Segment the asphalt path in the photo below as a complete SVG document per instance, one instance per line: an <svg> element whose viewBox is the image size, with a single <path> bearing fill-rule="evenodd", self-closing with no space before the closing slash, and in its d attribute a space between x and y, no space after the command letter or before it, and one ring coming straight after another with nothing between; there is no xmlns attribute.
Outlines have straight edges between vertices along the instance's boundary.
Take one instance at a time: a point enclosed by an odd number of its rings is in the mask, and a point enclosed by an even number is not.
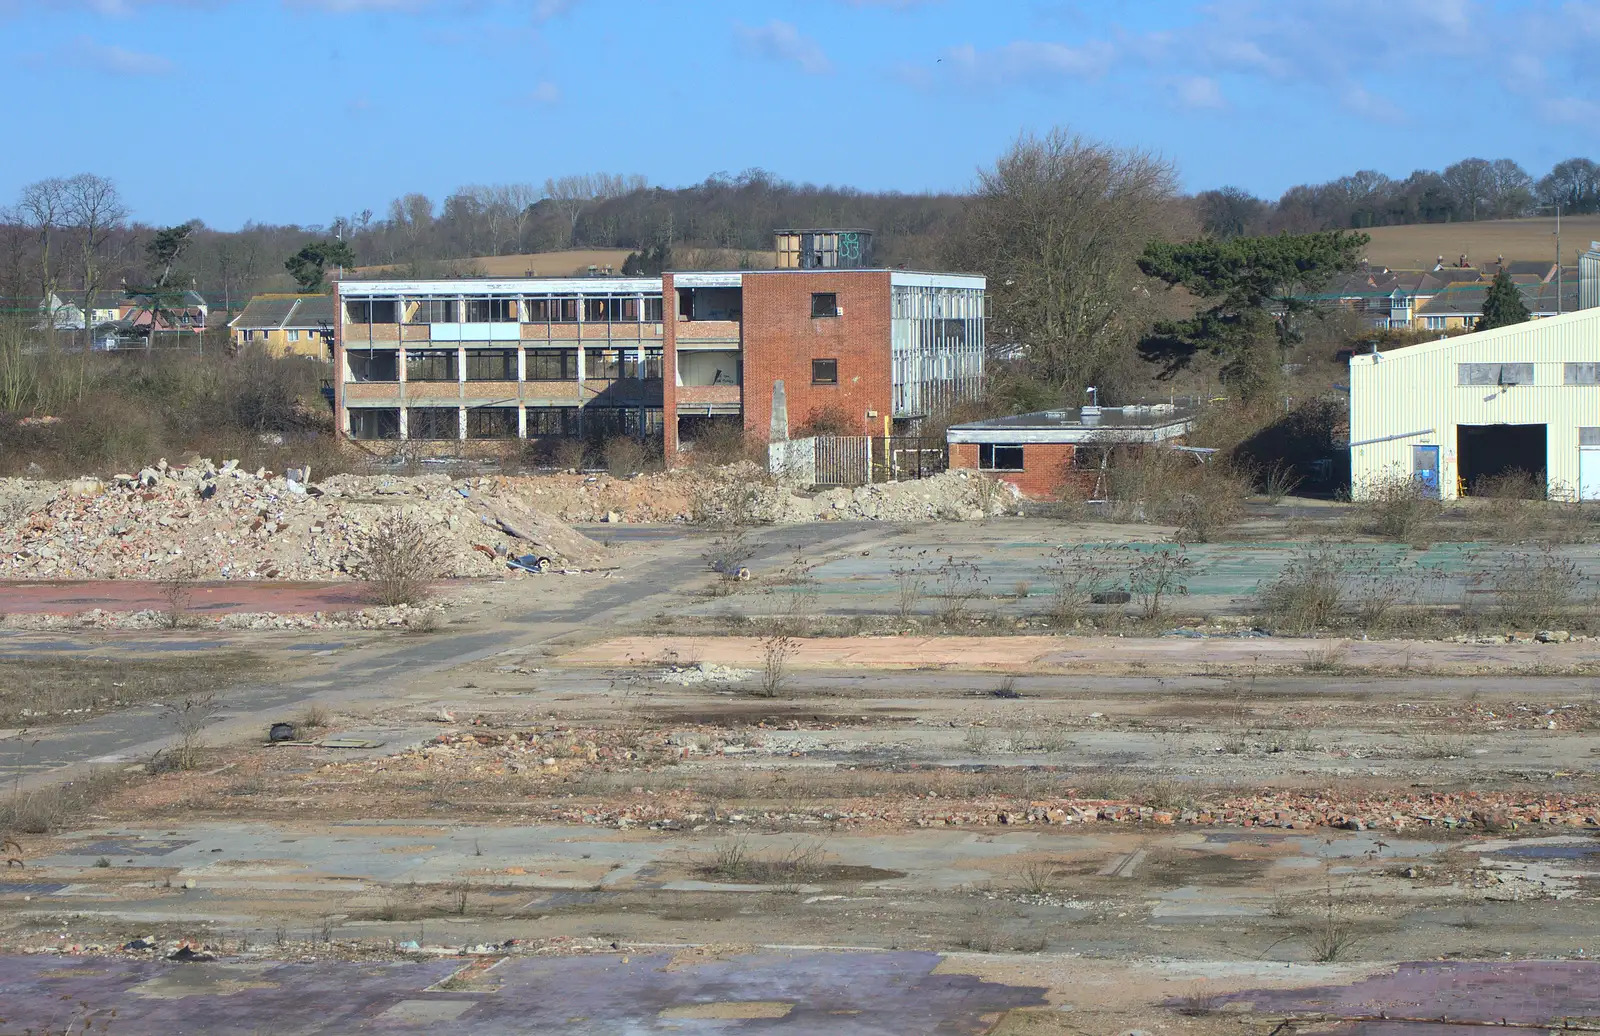
<svg viewBox="0 0 1600 1036"><path fill-rule="evenodd" d="M334 706L379 697L430 673L442 672L512 649L527 649L568 637L632 628L651 615L671 606L709 578L701 553L709 538L702 529L678 532L684 549L635 562L571 602L532 607L486 629L400 637L356 649L313 675L291 681L248 686L227 692L208 738L214 741L242 739L298 712L311 698ZM71 779L97 767L144 762L175 741L171 712L157 704L104 713L79 723L49 726L0 741L0 778L23 790ZM754 562L786 560L807 551L844 548L859 540L882 536L882 524L841 522L761 529L749 533Z"/></svg>

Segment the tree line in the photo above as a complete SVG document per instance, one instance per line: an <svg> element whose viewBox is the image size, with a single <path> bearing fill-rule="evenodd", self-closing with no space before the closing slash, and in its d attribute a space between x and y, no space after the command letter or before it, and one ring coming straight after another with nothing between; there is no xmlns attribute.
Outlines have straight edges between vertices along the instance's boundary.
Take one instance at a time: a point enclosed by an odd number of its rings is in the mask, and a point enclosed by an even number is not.
<svg viewBox="0 0 1600 1036"><path fill-rule="evenodd" d="M1544 177L1536 179L1514 160L1467 158L1438 171L1421 169L1400 180L1369 169L1318 184L1292 186L1275 201L1259 198L1238 187L1227 187L1201 192L1194 199L1202 230L1220 238L1256 234L1514 218L1553 213L1580 214L1600 211L1600 164L1580 156L1557 163Z"/></svg>

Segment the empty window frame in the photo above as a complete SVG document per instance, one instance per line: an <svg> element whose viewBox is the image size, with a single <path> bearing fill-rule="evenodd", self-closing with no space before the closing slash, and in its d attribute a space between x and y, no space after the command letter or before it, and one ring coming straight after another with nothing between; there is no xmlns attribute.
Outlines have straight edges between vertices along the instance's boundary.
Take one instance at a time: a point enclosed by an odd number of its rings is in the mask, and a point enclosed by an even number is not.
<svg viewBox="0 0 1600 1036"><path fill-rule="evenodd" d="M453 407L413 407L407 409L407 428L406 435L408 440L457 440L460 436L460 409Z"/></svg>
<svg viewBox="0 0 1600 1036"><path fill-rule="evenodd" d="M526 411L526 433L529 438L549 436L572 436L578 434L579 424L577 407L528 407Z"/></svg>
<svg viewBox="0 0 1600 1036"><path fill-rule="evenodd" d="M591 380L614 380L635 375L624 372L624 357L632 359L633 352L615 349L585 349L585 378ZM631 361L628 367L633 368Z"/></svg>
<svg viewBox="0 0 1600 1036"><path fill-rule="evenodd" d="M1024 471L1024 447L1019 444L979 444L979 470L1002 471Z"/></svg>
<svg viewBox="0 0 1600 1036"><path fill-rule="evenodd" d="M392 440L399 438L399 410L395 408L356 408L349 411L351 438L359 440Z"/></svg>
<svg viewBox="0 0 1600 1036"><path fill-rule="evenodd" d="M526 354L526 364L525 377L527 381L575 381L577 377L577 351L573 349L545 349L535 350L529 349Z"/></svg>
<svg viewBox="0 0 1600 1036"><path fill-rule="evenodd" d="M1564 385L1600 385L1600 363L1579 363L1564 363Z"/></svg>
<svg viewBox="0 0 1600 1036"><path fill-rule="evenodd" d="M837 294L830 292L819 292L811 294L811 318L830 318L839 316Z"/></svg>
<svg viewBox="0 0 1600 1036"><path fill-rule="evenodd" d="M811 360L812 385L838 385L838 359L828 359L815 359Z"/></svg>
<svg viewBox="0 0 1600 1036"><path fill-rule="evenodd" d="M405 301L406 324L420 324L453 323L459 322L460 305L458 299L417 299Z"/></svg>
<svg viewBox="0 0 1600 1036"><path fill-rule="evenodd" d="M411 350L406 353L406 376L408 381L423 382L448 382L457 380L457 351L453 349L445 350Z"/></svg>
<svg viewBox="0 0 1600 1036"><path fill-rule="evenodd" d="M515 350L468 350L466 356L466 381L517 381L517 354Z"/></svg>
<svg viewBox="0 0 1600 1036"><path fill-rule="evenodd" d="M346 300L345 307L347 322L354 324L396 324L397 302L393 299L373 299L371 300Z"/></svg>
<svg viewBox="0 0 1600 1036"><path fill-rule="evenodd" d="M466 323L518 322L518 307L517 300L513 298L491 298L466 298L464 305Z"/></svg>
<svg viewBox="0 0 1600 1036"><path fill-rule="evenodd" d="M467 439L514 439L518 437L517 407L479 407L467 409Z"/></svg>
<svg viewBox="0 0 1600 1036"><path fill-rule="evenodd" d="M397 353L393 350L371 351L359 351L347 350L345 354L350 373L350 380L356 382L397 382Z"/></svg>
<svg viewBox="0 0 1600 1036"><path fill-rule="evenodd" d="M663 321L663 302L661 296L648 296L643 299L643 318L645 322L659 323Z"/></svg>
<svg viewBox="0 0 1600 1036"><path fill-rule="evenodd" d="M525 300L526 320L530 323L576 323L579 318L579 299L570 297L530 297Z"/></svg>
<svg viewBox="0 0 1600 1036"><path fill-rule="evenodd" d="M1458 368L1458 384L1462 386L1529 385L1534 384L1534 369L1532 363L1459 363Z"/></svg>
<svg viewBox="0 0 1600 1036"><path fill-rule="evenodd" d="M640 318L640 299L632 296L609 296L584 298L584 318L585 322L637 323Z"/></svg>

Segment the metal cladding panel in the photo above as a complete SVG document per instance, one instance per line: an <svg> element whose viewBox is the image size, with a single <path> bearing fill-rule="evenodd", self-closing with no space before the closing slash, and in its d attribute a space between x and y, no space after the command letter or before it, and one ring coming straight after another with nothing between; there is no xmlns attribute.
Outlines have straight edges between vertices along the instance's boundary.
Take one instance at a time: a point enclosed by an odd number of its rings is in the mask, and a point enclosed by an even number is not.
<svg viewBox="0 0 1600 1036"><path fill-rule="evenodd" d="M1358 497L1374 479L1410 473L1413 445L1439 445L1441 493L1447 499L1457 496L1457 425L1540 424L1548 426L1546 469L1553 490L1577 486L1578 428L1600 425L1600 385L1565 385L1565 363L1600 363L1600 308L1376 354L1353 357L1350 365L1352 491ZM1534 383L1510 385L1459 385L1458 363L1531 363Z"/></svg>
<svg viewBox="0 0 1600 1036"><path fill-rule="evenodd" d="M675 288L734 288L742 286L742 274L737 272L713 272L709 273L673 273L673 279ZM658 280L656 287L657 292L662 289Z"/></svg>

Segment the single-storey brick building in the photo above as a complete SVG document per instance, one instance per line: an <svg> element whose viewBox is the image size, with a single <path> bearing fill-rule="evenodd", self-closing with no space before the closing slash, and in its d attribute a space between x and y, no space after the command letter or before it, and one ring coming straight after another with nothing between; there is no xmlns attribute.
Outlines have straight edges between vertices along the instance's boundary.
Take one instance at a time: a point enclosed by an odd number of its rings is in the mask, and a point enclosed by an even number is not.
<svg viewBox="0 0 1600 1036"><path fill-rule="evenodd" d="M1174 403L1117 407L1090 406L1003 417L951 426L947 433L950 467L984 471L1014 486L1025 497L1041 500L1058 498L1070 482L1091 499L1099 496L1112 447L1175 442L1192 430L1196 414L1192 406Z"/></svg>

